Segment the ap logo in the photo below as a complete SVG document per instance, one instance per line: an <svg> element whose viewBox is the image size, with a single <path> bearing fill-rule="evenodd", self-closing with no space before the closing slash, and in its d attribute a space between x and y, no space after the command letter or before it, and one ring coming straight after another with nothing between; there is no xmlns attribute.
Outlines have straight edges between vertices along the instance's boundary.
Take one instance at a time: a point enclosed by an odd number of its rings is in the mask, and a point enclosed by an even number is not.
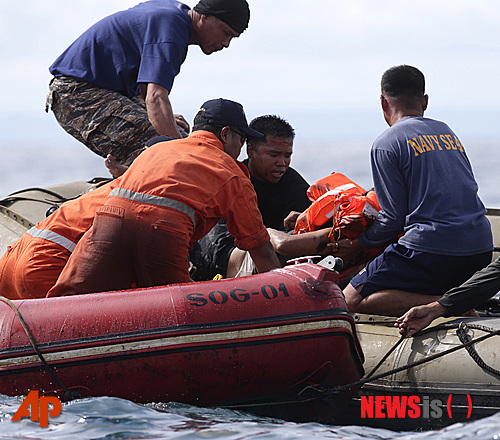
<svg viewBox="0 0 500 440"><path fill-rule="evenodd" d="M38 420L41 427L48 427L48 418L58 416L61 412L61 402L56 396L45 396L39 397L39 392L34 390L29 392L19 408L11 419L13 422L22 420L20 419L30 417L32 421L37 422ZM48 405L52 405L51 409Z"/></svg>

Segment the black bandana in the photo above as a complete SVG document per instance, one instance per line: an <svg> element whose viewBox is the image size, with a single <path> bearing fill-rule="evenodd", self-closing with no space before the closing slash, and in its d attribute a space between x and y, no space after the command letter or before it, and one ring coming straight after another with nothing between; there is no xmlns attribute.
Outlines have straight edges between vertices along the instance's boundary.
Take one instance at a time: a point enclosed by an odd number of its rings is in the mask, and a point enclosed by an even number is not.
<svg viewBox="0 0 500 440"><path fill-rule="evenodd" d="M241 34L248 26L250 15L249 7L246 0L201 0L193 9L200 14L202 14L216 17L231 27L236 33Z"/></svg>

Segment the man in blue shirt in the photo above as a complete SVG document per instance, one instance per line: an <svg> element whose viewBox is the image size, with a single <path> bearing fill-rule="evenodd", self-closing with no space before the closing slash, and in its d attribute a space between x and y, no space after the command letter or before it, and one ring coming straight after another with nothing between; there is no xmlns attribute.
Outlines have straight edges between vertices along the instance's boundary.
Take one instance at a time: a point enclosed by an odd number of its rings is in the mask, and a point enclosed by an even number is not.
<svg viewBox="0 0 500 440"><path fill-rule="evenodd" d="M93 151L102 156L112 155L118 163L128 165L142 150L147 140L158 135L166 135L176 138L181 138L181 131L189 131L189 126L182 116L174 115L169 97L175 77L186 57L189 45L198 45L206 55L228 47L232 38L238 37L248 26L250 13L246 0L201 0L193 9L175 0L150 0L124 11L117 12L99 21L82 34L48 69L55 76L51 82L47 105L53 109L56 118L63 128Z"/></svg>
<svg viewBox="0 0 500 440"><path fill-rule="evenodd" d="M462 283L491 262L493 245L490 225L485 215L486 209L477 195L478 187L462 143L456 135L445 123L424 117L428 102L423 74L414 67L404 65L394 67L385 72L382 78L381 104L385 119L390 127L374 142L371 152L371 164L375 190L382 209L373 225L356 240L344 240L332 245L339 255L349 261L363 249L369 249L389 242L400 235L398 242L387 247L383 254L371 261L359 274L354 277L344 291L348 307L351 312L372 313L399 316L414 306L429 303L438 299L448 290Z"/></svg>

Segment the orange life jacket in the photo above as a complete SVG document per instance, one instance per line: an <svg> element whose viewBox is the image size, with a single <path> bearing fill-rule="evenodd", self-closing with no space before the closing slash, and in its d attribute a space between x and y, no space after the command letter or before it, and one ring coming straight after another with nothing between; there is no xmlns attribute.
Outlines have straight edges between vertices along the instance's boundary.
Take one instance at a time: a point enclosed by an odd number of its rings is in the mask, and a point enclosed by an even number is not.
<svg viewBox="0 0 500 440"><path fill-rule="evenodd" d="M372 224L381 208L380 208L374 191L368 192L341 173L333 173L310 186L307 192L309 199L313 202L309 208L299 215L294 232L296 234L314 231L324 227L331 221L333 227L330 236L333 242L345 238L357 238L366 228Z"/></svg>
<svg viewBox="0 0 500 440"><path fill-rule="evenodd" d="M312 231L332 225L328 238L330 242L338 241L344 238L356 239L374 222L381 209L374 190L368 192L341 173L333 173L310 186L307 192L309 199L313 202L310 207L299 216L296 223L294 234ZM359 271L368 261L381 254L388 244L369 249L364 249L353 264L343 268L340 272L340 281L346 280Z"/></svg>

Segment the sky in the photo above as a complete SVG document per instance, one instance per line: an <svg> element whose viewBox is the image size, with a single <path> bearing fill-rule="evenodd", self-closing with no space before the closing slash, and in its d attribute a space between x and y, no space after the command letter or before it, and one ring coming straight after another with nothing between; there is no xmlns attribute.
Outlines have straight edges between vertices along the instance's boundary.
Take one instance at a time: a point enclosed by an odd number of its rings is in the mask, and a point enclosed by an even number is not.
<svg viewBox="0 0 500 440"><path fill-rule="evenodd" d="M295 127L297 133L293 164L305 168L310 180L322 178L326 169L312 164L310 158L321 158L321 148L341 163L345 147L359 148L363 163L363 172L369 175L368 152L372 141L387 127L381 114L379 100L379 83L382 73L392 65L407 64L416 66L425 73L430 101L427 116L446 121L460 137L472 161L485 161L500 136L500 2L493 0L421 0L417 3L392 0L318 0L314 2L265 0L249 0L251 15L249 28L238 38L233 40L230 48L206 57L197 46L191 46L171 93L172 108L191 122L200 104L209 99L222 97L242 102L249 118L271 113L283 116ZM67 167L76 169L92 154L63 131L51 115L43 111L50 75L47 67L81 33L100 18L138 3L130 0L86 0L78 3L72 0L26 0L22 2L0 2L0 79L3 101L0 111L0 149L9 162L0 161L0 174L13 173L13 163L18 168L41 167L48 159L67 157ZM95 174L104 174L100 158L93 156L91 167L99 166ZM493 154L486 162L493 166L500 165L499 154ZM191 7L197 2L185 1ZM350 170L350 162L344 167Z"/></svg>

